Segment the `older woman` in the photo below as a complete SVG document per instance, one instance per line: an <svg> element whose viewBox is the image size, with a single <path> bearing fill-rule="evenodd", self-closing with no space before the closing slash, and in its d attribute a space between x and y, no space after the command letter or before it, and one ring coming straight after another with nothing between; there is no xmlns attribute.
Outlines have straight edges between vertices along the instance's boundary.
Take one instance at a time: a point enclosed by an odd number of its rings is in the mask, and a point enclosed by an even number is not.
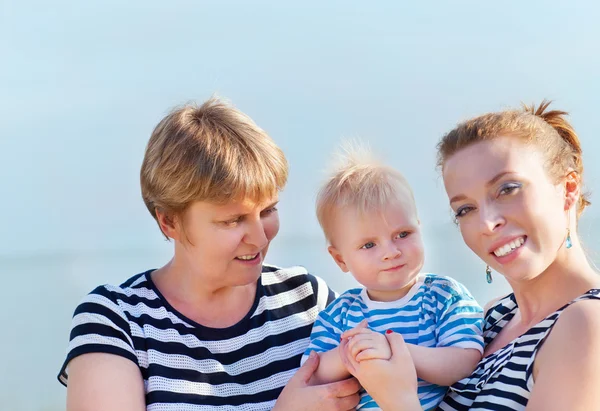
<svg viewBox="0 0 600 411"><path fill-rule="evenodd" d="M471 376L452 385L439 410L479 410L576 411L600 410L600 278L589 264L577 234L578 218L589 203L582 191L583 163L579 139L561 111L548 111L549 102L537 107L486 114L462 123L444 137L437 148L445 187L465 242L484 262L481 273L491 281L491 268L503 275L514 292L487 305L484 327L485 349L483 358ZM401 336L392 334L389 338L394 353L389 362L357 362L345 352L346 365L385 410L420 410L416 397L414 369Z"/></svg>
<svg viewBox="0 0 600 411"><path fill-rule="evenodd" d="M60 381L67 385L67 410L114 410L171 410L349 410L358 403L358 384L355 379L314 387L307 384L319 361L315 355L297 372L301 357L307 346L312 325L318 314L334 296L325 283L299 267L285 269L264 264L269 245L280 229L277 210L278 194L286 183L288 170L285 156L264 131L243 113L215 98L198 107L188 106L173 111L157 125L148 143L141 171L142 197L165 237L174 241L174 257L163 267L138 274L118 286L103 285L91 292L75 310L67 357L59 375Z"/></svg>

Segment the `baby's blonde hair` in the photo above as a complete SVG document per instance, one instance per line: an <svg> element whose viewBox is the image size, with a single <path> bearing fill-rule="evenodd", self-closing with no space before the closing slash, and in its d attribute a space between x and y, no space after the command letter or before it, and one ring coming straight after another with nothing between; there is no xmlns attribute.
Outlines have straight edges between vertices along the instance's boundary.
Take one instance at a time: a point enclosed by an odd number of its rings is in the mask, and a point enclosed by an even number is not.
<svg viewBox="0 0 600 411"><path fill-rule="evenodd" d="M317 194L316 207L316 215L328 242L332 243L332 223L336 211L346 207L353 207L361 214L372 211L380 211L390 203L407 197L416 209L413 192L405 177L398 171L376 160L368 146L355 142L345 142L337 155L337 160L332 172Z"/></svg>

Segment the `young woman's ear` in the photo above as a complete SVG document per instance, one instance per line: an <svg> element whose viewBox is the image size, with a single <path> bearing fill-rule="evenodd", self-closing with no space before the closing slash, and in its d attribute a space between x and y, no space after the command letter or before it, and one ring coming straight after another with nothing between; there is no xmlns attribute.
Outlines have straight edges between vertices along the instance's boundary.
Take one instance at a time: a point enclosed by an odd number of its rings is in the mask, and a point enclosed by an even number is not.
<svg viewBox="0 0 600 411"><path fill-rule="evenodd" d="M576 171L571 171L566 177L564 182L565 192L565 202L564 209L568 211L572 207L578 203L581 192L581 181L580 176Z"/></svg>

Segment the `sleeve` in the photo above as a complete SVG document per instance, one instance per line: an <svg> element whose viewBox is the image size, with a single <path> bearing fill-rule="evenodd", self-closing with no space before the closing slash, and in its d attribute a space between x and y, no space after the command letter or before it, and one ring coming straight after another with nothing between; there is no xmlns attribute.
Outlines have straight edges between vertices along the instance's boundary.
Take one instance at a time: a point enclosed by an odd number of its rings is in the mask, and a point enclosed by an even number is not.
<svg viewBox="0 0 600 411"><path fill-rule="evenodd" d="M67 365L75 357L88 353L107 353L117 355L129 359L138 366L138 362L132 339L130 326L126 315L111 291L104 286L100 286L94 290L83 299L74 312L71 324L70 340L67 350L67 355L58 376L59 381L66 386L68 378L67 371Z"/></svg>
<svg viewBox="0 0 600 411"><path fill-rule="evenodd" d="M338 298L324 310L320 312L314 324L311 332L309 344L301 360L301 365L306 361L311 351L319 353L328 351L338 346L343 332L340 327L341 321L342 308L340 300Z"/></svg>
<svg viewBox="0 0 600 411"><path fill-rule="evenodd" d="M483 321L483 310L465 287L461 284L453 280L441 282L438 288L438 316L436 332L437 347L452 347L478 349L482 354L484 345L482 329Z"/></svg>
<svg viewBox="0 0 600 411"><path fill-rule="evenodd" d="M308 277L310 281L315 295L317 300L317 306L319 311L323 310L338 297L337 293L331 289L329 287L323 279L317 276L308 273Z"/></svg>

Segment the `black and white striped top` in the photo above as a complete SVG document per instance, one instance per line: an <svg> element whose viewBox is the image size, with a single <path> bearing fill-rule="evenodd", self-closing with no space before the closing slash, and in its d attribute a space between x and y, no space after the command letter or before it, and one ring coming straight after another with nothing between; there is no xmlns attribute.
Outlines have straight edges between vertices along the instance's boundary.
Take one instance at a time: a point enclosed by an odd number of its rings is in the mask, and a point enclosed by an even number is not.
<svg viewBox="0 0 600 411"><path fill-rule="evenodd" d="M98 287L85 297L74 313L67 356L58 378L63 384L67 384L66 367L70 360L85 353L98 352L114 354L129 359L139 366L144 380L147 410L157 411L218 410L270 410L284 386L300 365L300 360L308 344L312 326L318 314L335 296L322 279L308 274L302 266L285 269L264 265L257 289L254 303L247 316L231 327L220 329L205 327L185 317L170 306L155 286L150 277L151 270L133 277L118 287L106 285Z"/></svg>
<svg viewBox="0 0 600 411"><path fill-rule="evenodd" d="M471 376L457 382L450 389L446 397L438 409L446 411L452 410L489 411L520 411L525 410L534 384L533 375L533 366L536 354L565 308L578 301L592 299L600 300L600 289L592 289L548 316L539 323L501 349L483 358ZM490 343L500 331L513 317L518 307L513 293L512 294L499 301L497 305L488 311L484 321L484 341L486 345Z"/></svg>

